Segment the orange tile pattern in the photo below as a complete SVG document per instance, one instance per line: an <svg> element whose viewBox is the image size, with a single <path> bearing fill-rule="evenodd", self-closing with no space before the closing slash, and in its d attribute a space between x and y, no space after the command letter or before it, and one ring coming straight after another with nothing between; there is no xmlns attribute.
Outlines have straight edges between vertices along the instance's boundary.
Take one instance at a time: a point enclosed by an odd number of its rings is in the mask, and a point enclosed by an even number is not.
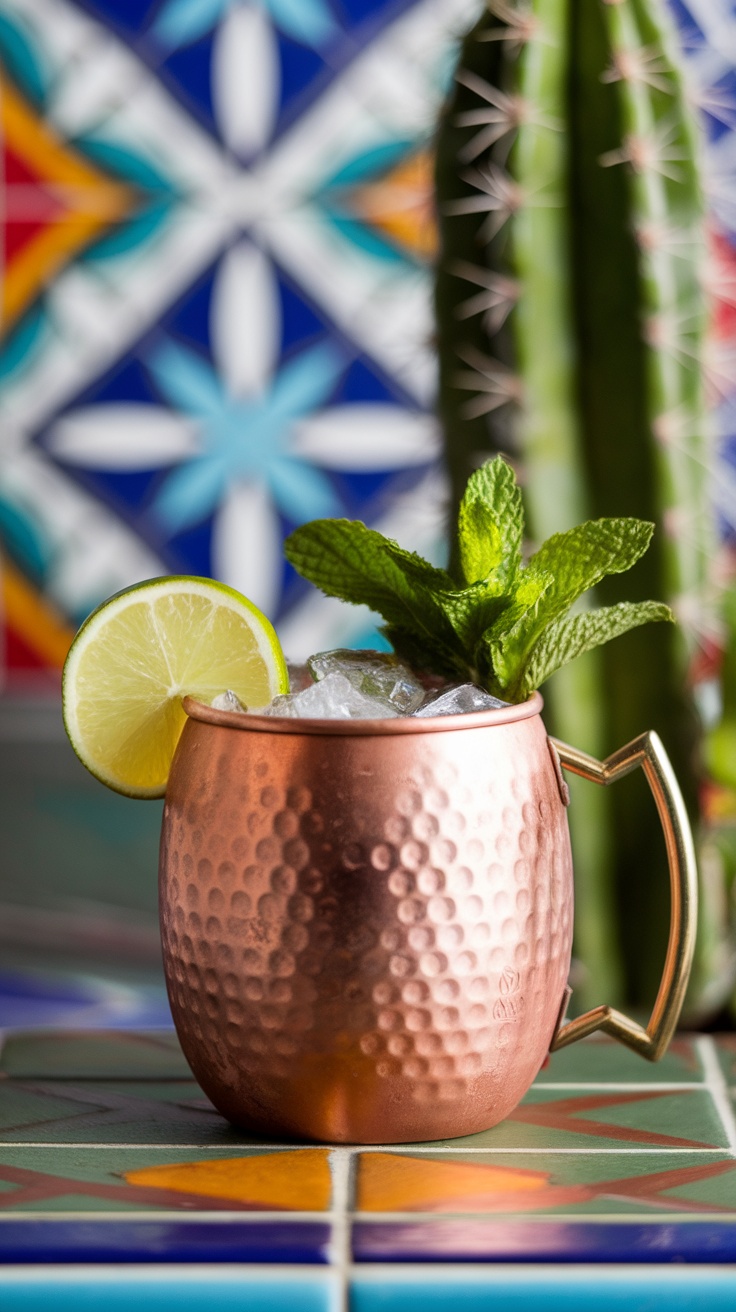
<svg viewBox="0 0 736 1312"><path fill-rule="evenodd" d="M17 162L17 171L21 171L25 181L5 181L5 223L27 228L27 239L18 245L5 269L0 304L2 333L12 326L45 285L86 246L110 226L131 214L135 195L130 188L109 180L102 172L81 157L72 146L61 141L8 80L4 79L0 110L0 124L5 152Z"/></svg>
<svg viewBox="0 0 736 1312"><path fill-rule="evenodd" d="M421 261L431 261L437 253L438 235L434 212L433 154L425 149L413 153L380 178L357 188L349 194L349 208L369 226L377 229L408 254Z"/></svg>
<svg viewBox="0 0 736 1312"><path fill-rule="evenodd" d="M447 1210L486 1211L499 1199L518 1201L517 1196L529 1193L538 1194L546 1190L549 1176L545 1173L528 1169L438 1161L431 1158L413 1158L401 1154L375 1152L361 1155L357 1187L357 1209L366 1212L390 1212Z"/></svg>
<svg viewBox="0 0 736 1312"><path fill-rule="evenodd" d="M325 1211L330 1205L331 1187L328 1151L324 1149L300 1149L289 1151L150 1167L123 1173L127 1184L205 1197L263 1208L305 1211Z"/></svg>

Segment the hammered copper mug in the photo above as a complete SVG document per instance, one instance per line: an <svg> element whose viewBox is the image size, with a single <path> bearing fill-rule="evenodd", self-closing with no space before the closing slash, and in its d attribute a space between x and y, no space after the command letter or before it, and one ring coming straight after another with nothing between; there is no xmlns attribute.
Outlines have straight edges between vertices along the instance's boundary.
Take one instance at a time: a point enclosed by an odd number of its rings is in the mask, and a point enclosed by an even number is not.
<svg viewBox="0 0 736 1312"><path fill-rule="evenodd" d="M188 718L174 759L165 804L160 866L160 910L166 976L174 1020L184 1052L204 1092L230 1121L271 1135L342 1142L408 1142L463 1135L489 1128L513 1111L550 1051L600 1028L654 1060L665 1050L679 1015L693 951L695 923L695 861L687 819L674 775L656 734L646 734L602 763L548 738L540 714L543 699L536 693L521 706L435 719L316 721L246 716L185 701ZM603 784L642 764L664 828L671 878L671 931L662 985L647 1029L605 1006L563 1023L573 926L572 865L561 764Z"/></svg>

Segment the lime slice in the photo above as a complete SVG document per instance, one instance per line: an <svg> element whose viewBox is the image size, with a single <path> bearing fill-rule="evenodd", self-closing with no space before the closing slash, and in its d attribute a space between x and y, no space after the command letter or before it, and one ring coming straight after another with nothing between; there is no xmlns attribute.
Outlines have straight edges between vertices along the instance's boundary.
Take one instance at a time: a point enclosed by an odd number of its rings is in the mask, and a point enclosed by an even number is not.
<svg viewBox="0 0 736 1312"><path fill-rule="evenodd" d="M66 730L76 754L93 775L111 788L132 797L151 798L164 795L173 754L186 719L181 700L188 694L206 702L230 688L245 706L260 707L288 688L288 674L279 641L269 621L251 602L231 588L206 578L174 576L149 580L119 592L98 607L82 625L71 646L63 671L63 713Z"/></svg>

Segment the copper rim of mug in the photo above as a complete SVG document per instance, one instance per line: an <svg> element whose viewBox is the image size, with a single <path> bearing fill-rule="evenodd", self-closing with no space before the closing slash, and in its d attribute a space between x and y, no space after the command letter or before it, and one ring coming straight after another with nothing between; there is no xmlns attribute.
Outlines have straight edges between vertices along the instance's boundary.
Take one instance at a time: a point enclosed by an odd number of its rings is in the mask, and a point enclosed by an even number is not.
<svg viewBox="0 0 736 1312"><path fill-rule="evenodd" d="M444 732L504 725L535 716L541 712L544 700L539 692L535 692L526 701L500 708L460 714L417 718L412 716L372 720L366 719L332 720L267 716L216 709L187 695L183 700L183 708L191 719L217 726L246 731L299 735L346 736L386 736L408 734Z"/></svg>

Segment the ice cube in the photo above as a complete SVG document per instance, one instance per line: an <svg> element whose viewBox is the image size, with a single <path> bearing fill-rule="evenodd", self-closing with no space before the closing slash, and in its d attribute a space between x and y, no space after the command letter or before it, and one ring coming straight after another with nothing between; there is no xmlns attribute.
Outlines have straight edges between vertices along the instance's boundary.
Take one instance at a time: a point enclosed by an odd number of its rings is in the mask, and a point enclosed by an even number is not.
<svg viewBox="0 0 736 1312"><path fill-rule="evenodd" d="M306 664L299 664L291 662L287 660L286 662L289 681L289 689L290 693L296 693L312 685L313 678Z"/></svg>
<svg viewBox="0 0 736 1312"><path fill-rule="evenodd" d="M436 694L432 694L414 714L418 717L430 717L473 712L504 707L508 704L472 684L454 685Z"/></svg>
<svg viewBox="0 0 736 1312"><path fill-rule="evenodd" d="M228 689L214 697L210 704L213 709L245 713L247 709L232 690Z"/></svg>
<svg viewBox="0 0 736 1312"><path fill-rule="evenodd" d="M274 716L296 718L359 719L393 718L398 715L398 711L385 702L369 696L357 689L343 673L333 672L300 692L277 696L268 708L259 713Z"/></svg>
<svg viewBox="0 0 736 1312"><path fill-rule="evenodd" d="M400 714L410 714L421 705L425 695L425 689L415 674L409 669L394 654L368 650L355 650L338 649L319 653L309 658L308 668L316 681L323 681L329 674L338 673L347 678L354 688L369 698L378 699L385 707Z"/></svg>

